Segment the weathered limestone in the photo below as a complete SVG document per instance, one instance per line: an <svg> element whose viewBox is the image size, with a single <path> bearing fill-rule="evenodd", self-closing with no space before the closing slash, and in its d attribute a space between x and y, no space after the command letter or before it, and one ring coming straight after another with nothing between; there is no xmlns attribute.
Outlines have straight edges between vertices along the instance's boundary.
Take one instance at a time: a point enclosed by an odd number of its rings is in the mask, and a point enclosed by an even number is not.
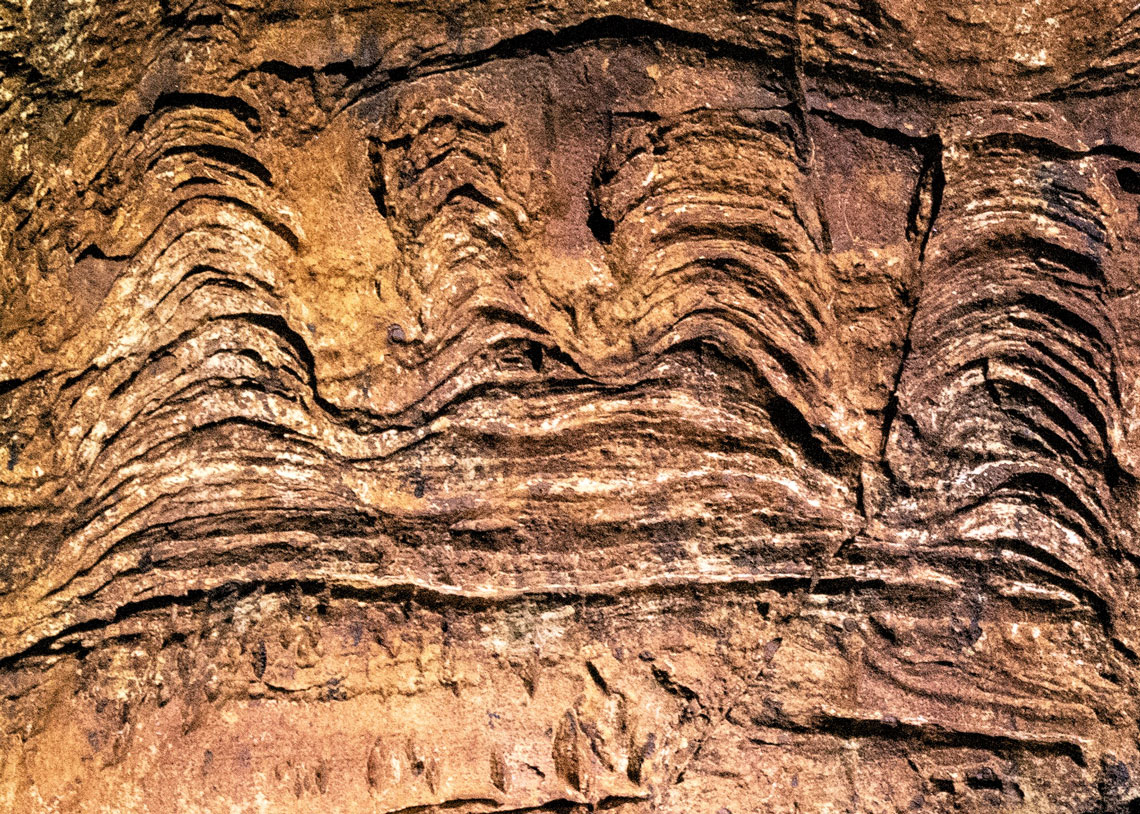
<svg viewBox="0 0 1140 814"><path fill-rule="evenodd" d="M1140 15L1123 2L717 0L331 3L307 0L0 2L0 811L29 812L767 812L1140 812L1137 478L1140 473L1140 36Z"/></svg>

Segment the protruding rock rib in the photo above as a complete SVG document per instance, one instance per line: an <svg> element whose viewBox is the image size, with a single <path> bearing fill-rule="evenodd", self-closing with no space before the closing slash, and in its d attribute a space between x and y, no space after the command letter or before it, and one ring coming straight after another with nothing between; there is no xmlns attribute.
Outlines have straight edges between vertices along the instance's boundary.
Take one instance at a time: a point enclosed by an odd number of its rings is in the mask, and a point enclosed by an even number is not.
<svg viewBox="0 0 1140 814"><path fill-rule="evenodd" d="M911 334L911 352L899 389L899 413L887 452L891 468L918 498L917 525L925 518L942 518L946 536L931 539L932 546L959 540L979 547L987 558L1040 550L1042 561L1065 565L1111 608L1117 593L1112 552L1119 520L1106 478L1113 465L1109 440L1120 424L1115 331L1106 303L1107 290L1101 270L1110 241L1103 209L1108 193L1096 158L1042 160L1032 147L1000 136L952 142L944 159L947 185L936 234L930 241L923 273L922 296ZM1018 553L1005 549L1011 528L1023 529Z"/></svg>

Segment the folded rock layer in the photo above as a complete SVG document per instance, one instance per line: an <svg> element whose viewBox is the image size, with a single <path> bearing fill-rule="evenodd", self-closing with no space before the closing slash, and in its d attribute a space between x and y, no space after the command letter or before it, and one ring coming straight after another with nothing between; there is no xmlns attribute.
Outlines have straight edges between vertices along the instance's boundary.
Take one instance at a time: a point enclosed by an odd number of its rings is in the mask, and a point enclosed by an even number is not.
<svg viewBox="0 0 1140 814"><path fill-rule="evenodd" d="M1140 508L1140 136L1140 14L1124 3L903 0L552 0L546 3L190 0L0 3L0 810L16 812L784 812L1140 812L1140 545L1134 535Z"/></svg>

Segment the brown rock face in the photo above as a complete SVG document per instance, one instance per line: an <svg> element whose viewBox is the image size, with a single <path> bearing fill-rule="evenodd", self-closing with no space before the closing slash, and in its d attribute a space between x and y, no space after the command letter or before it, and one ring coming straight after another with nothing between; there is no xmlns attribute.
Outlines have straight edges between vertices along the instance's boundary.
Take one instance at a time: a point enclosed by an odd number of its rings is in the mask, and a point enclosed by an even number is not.
<svg viewBox="0 0 1140 814"><path fill-rule="evenodd" d="M737 814L780 812L1140 812L1140 499L1140 13L1119 0L466 0L260 0L0 0L0 812L579 812Z"/></svg>

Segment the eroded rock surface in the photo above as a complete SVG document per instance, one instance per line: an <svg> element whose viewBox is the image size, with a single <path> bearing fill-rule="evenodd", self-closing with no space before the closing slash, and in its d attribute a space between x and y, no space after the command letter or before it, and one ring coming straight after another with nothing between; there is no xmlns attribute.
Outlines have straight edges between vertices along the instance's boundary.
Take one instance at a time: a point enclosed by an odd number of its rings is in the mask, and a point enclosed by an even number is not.
<svg viewBox="0 0 1140 814"><path fill-rule="evenodd" d="M1137 478L1140 473L1140 12L1117 0L584 0L435 2L0 0L0 810L16 812L709 812L1140 812Z"/></svg>

